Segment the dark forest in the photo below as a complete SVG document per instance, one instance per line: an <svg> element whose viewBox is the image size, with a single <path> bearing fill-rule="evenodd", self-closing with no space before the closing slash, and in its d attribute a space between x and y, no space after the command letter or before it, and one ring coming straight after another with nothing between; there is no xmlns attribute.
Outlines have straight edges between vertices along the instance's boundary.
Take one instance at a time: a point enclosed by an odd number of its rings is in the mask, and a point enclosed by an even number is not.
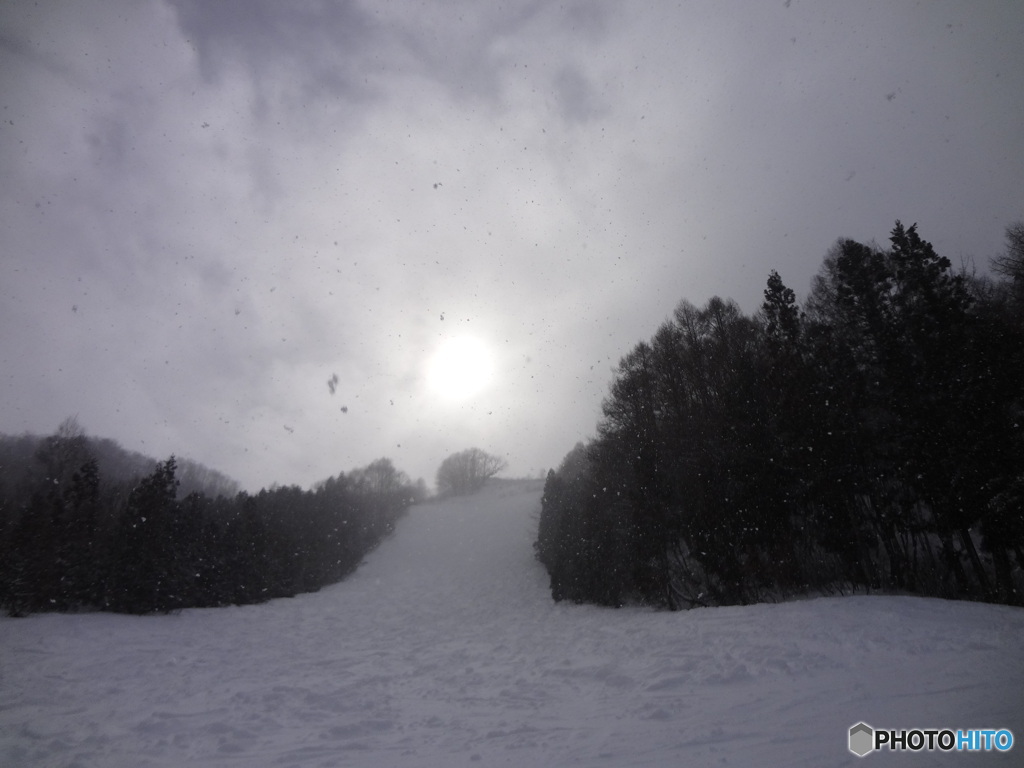
<svg viewBox="0 0 1024 768"><path fill-rule="evenodd" d="M595 438L577 446L547 478L535 551L550 574L553 598L615 606L634 602L672 609L769 601L800 595L880 591L1023 604L1024 586L1024 223L1008 228L1006 253L993 261L994 280L955 270L916 230L896 222L887 248L840 239L827 254L802 307L777 272L770 273L759 313L747 317L734 302L715 297L699 308L684 300L650 340L638 344L618 363Z"/></svg>
<svg viewBox="0 0 1024 768"><path fill-rule="evenodd" d="M49 437L0 437L0 606L14 617L45 611L105 610L137 614L174 611L182 608L248 604L314 591L345 578L392 529L409 505L426 494L422 483L414 484L387 459L380 459L361 469L331 477L307 491L295 486L265 488L255 495L242 492L227 477L193 462L178 463L174 457L158 463L123 450L112 441L89 439L71 418ZM151 468L149 475L134 475L142 465Z"/></svg>

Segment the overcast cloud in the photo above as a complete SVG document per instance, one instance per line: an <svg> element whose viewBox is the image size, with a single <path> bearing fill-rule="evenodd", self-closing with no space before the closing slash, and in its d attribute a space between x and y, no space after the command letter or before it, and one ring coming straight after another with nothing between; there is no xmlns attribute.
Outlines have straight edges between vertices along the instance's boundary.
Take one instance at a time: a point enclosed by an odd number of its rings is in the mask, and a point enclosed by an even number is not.
<svg viewBox="0 0 1024 768"><path fill-rule="evenodd" d="M653 2L279 2L268 0L37 3L7 0L0 11L0 431L48 433L71 414L90 432L162 459L174 452L219 469L253 490L275 483L307 485L383 456L428 483L446 455L473 445L504 456L517 476L555 465L576 441L593 434L613 366L638 341L649 337L683 297L700 305L717 293L756 311L769 269L777 269L802 300L826 250L839 236L884 242L895 218L911 224L956 264L972 257L980 271L1002 247L1004 227L1024 215L1024 12L1019 2L684 2L675 7ZM426 387L426 366L442 340L465 333L480 339L494 355L495 378L475 397L452 401Z"/></svg>

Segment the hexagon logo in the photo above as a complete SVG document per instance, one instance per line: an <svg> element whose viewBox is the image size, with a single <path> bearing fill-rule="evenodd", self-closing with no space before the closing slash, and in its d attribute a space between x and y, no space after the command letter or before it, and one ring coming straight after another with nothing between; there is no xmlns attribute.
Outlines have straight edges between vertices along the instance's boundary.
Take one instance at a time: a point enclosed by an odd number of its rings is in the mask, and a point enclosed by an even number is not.
<svg viewBox="0 0 1024 768"><path fill-rule="evenodd" d="M859 757L863 757L873 751L873 728L862 721L849 728L849 737L848 746L850 751Z"/></svg>

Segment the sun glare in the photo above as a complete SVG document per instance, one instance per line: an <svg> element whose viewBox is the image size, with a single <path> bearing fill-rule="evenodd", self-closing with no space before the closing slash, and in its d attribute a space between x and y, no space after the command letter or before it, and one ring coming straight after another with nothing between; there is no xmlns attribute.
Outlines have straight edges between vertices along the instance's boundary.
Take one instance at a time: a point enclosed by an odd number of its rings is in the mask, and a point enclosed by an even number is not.
<svg viewBox="0 0 1024 768"><path fill-rule="evenodd" d="M428 384L432 392L449 401L458 401L470 398L484 390L492 380L494 369L493 357L484 343L473 337L463 336L448 339L442 342L428 364L427 376Z"/></svg>

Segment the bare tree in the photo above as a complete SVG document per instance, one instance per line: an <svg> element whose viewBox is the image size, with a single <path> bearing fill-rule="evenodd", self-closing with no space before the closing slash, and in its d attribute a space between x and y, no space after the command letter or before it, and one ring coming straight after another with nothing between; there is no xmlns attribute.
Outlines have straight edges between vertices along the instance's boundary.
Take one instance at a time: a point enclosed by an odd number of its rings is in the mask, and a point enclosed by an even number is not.
<svg viewBox="0 0 1024 768"><path fill-rule="evenodd" d="M993 270L1013 280L1024 281L1024 221L1010 224L1006 230L1006 252L992 259Z"/></svg>
<svg viewBox="0 0 1024 768"><path fill-rule="evenodd" d="M91 457L84 429L80 425L76 417L72 416L63 420L54 434L44 439L37 452L37 458L45 468L48 480L57 485L68 483L73 473L79 469L81 465Z"/></svg>
<svg viewBox="0 0 1024 768"><path fill-rule="evenodd" d="M487 480L506 468L507 464L502 458L487 453L477 448L471 448L449 456L443 461L438 470L436 479L439 496L467 495L481 489Z"/></svg>

